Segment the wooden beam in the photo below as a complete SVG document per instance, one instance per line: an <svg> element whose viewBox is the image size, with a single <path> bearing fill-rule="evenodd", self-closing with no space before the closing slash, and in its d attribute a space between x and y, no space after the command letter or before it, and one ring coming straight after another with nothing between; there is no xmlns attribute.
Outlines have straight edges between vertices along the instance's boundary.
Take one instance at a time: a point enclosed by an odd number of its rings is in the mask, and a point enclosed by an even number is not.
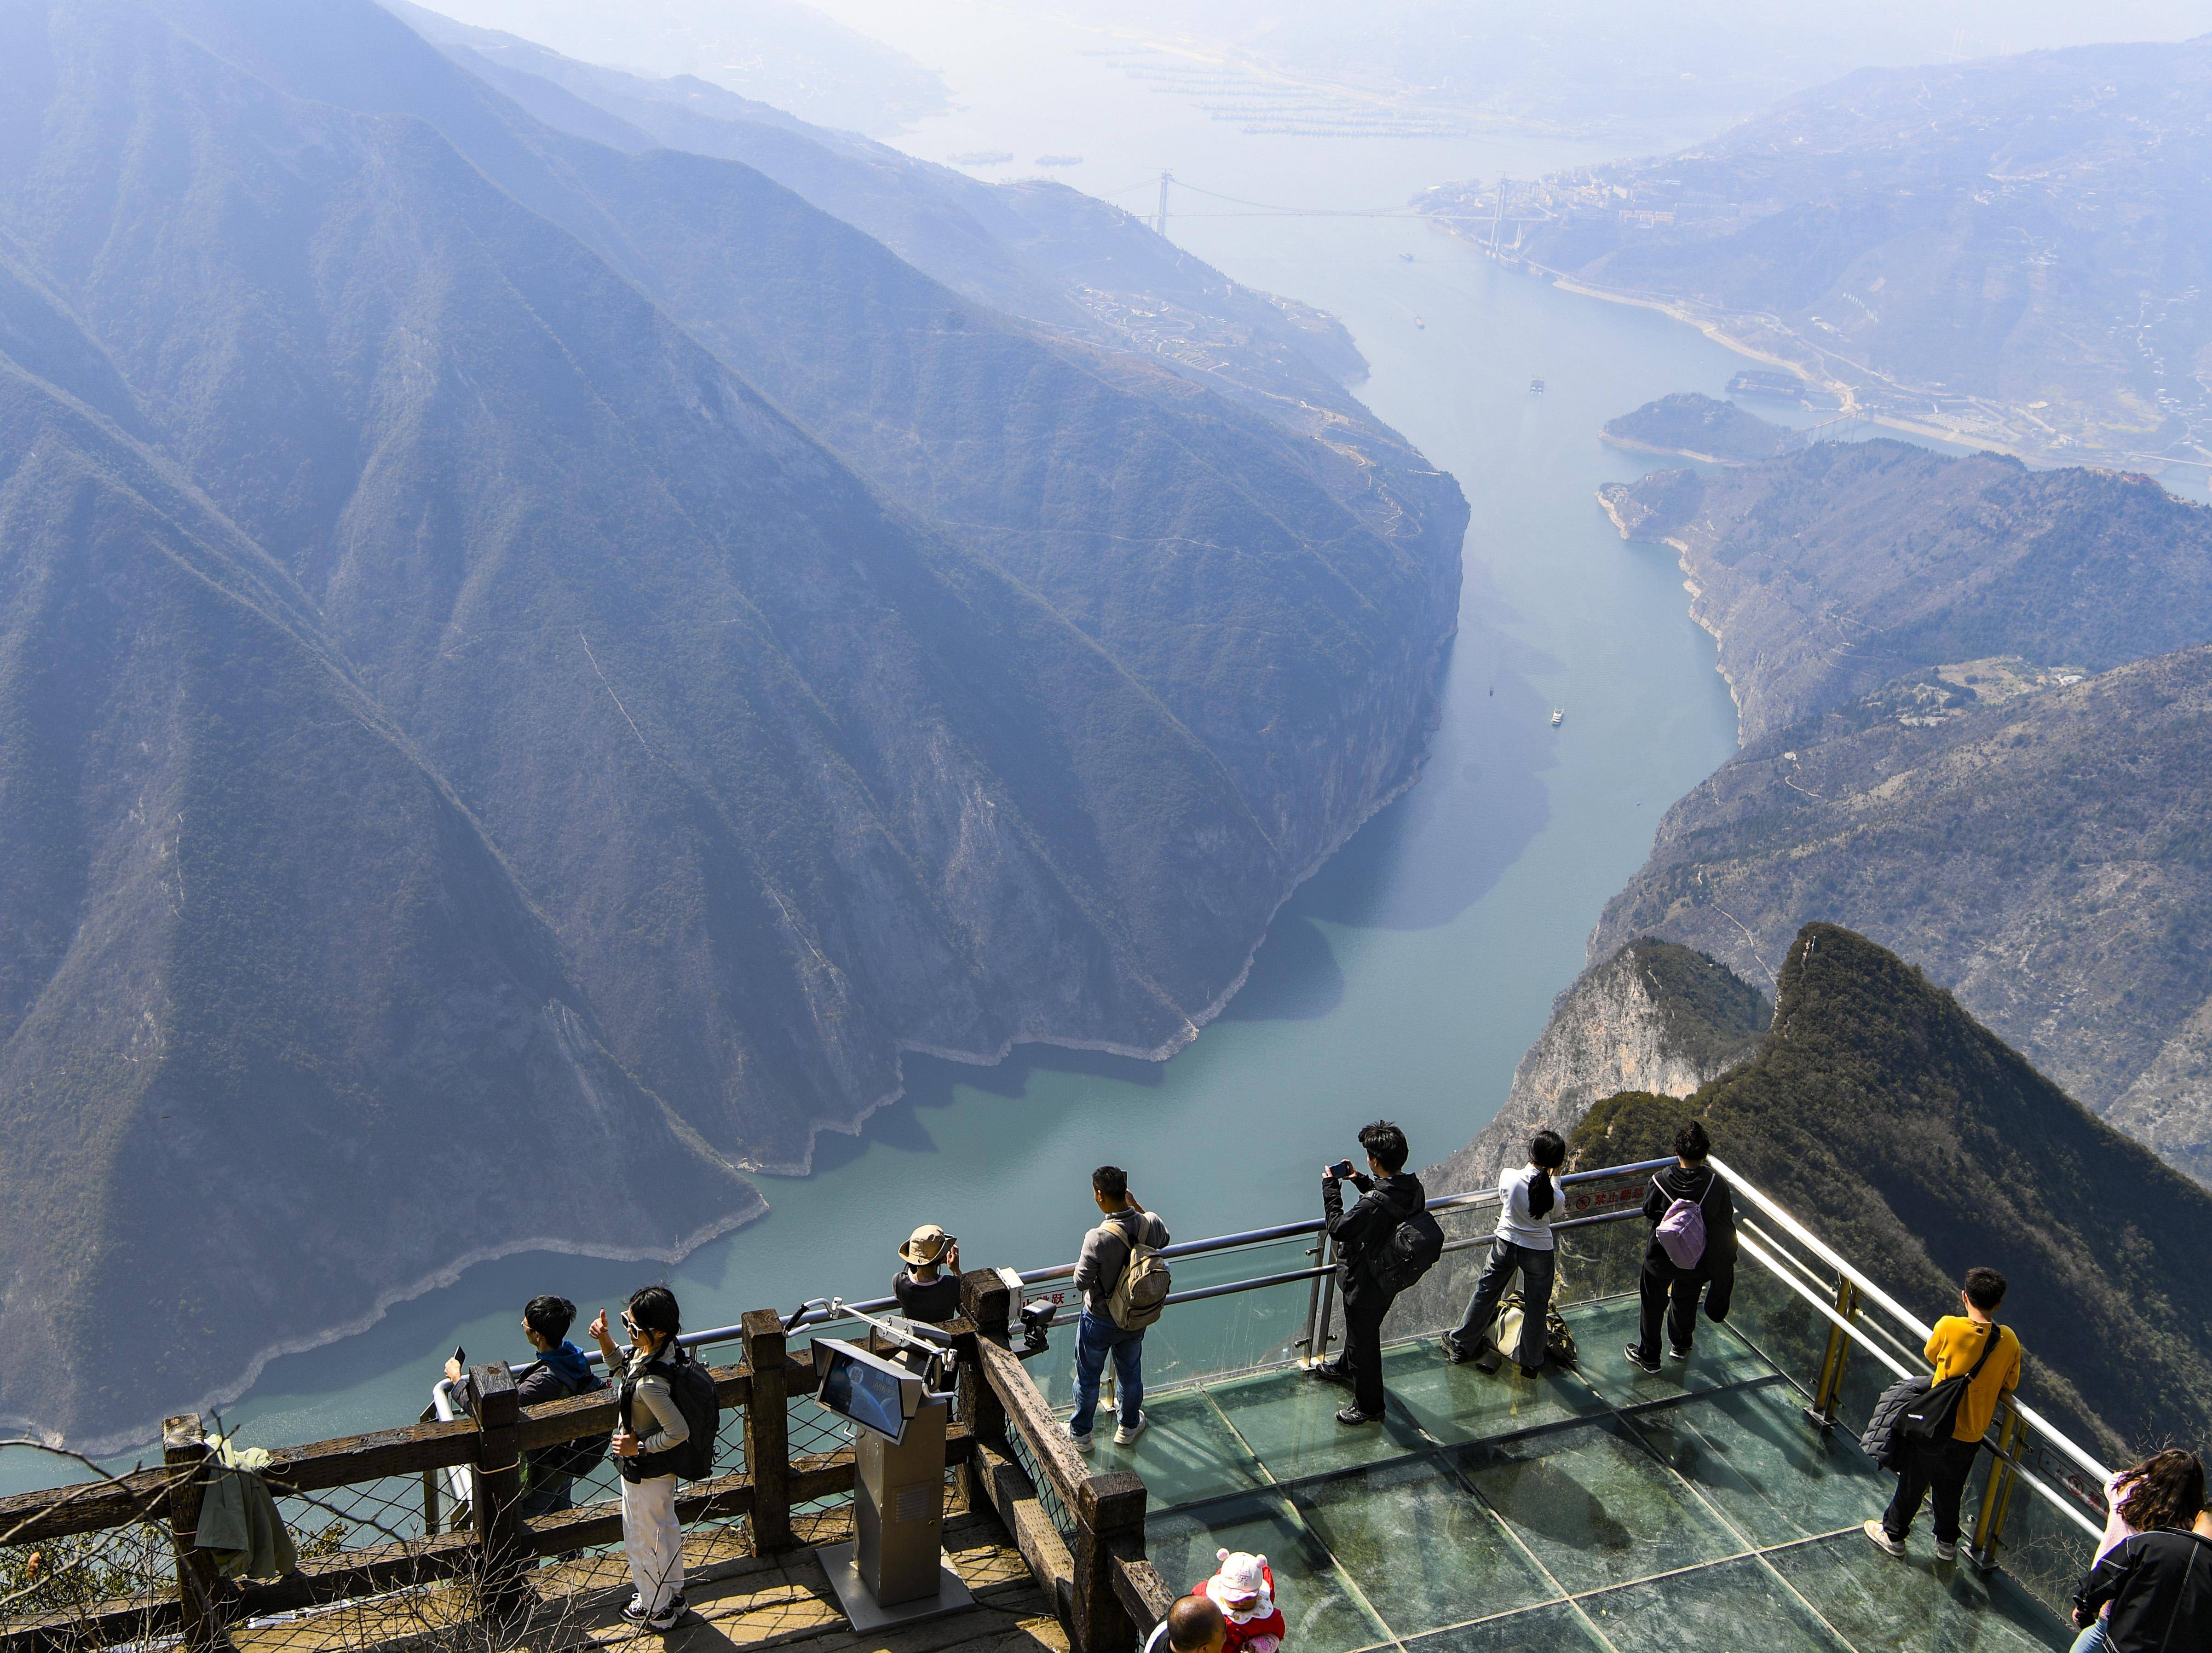
<svg viewBox="0 0 2212 1653"><path fill-rule="evenodd" d="M752 1369L751 1402L744 1412L747 1466L754 1487L752 1537L756 1554L771 1553L793 1546L790 1513L788 1425L787 1405L790 1365L781 1316L773 1309L745 1312L741 1320L748 1365Z"/></svg>
<svg viewBox="0 0 2212 1653"><path fill-rule="evenodd" d="M1136 1646L1135 1626L1115 1595L1115 1562L1143 1560L1146 1491L1141 1479L1133 1472L1121 1471L1090 1476L1078 1485L1072 1507L1075 1529L1071 1548L1073 1572L1070 1632L1079 1653L1127 1653Z"/></svg>
<svg viewBox="0 0 2212 1653"><path fill-rule="evenodd" d="M113 1480L90 1481L0 1497L0 1545L27 1544L126 1525L142 1519L161 1520L167 1516L169 1473L165 1468L137 1470Z"/></svg>
<svg viewBox="0 0 2212 1653"><path fill-rule="evenodd" d="M977 1442L973 1449L978 1479L1041 1591L1053 1605L1055 1613L1066 1623L1072 1608L1073 1565L1068 1548L1038 1499L1035 1485L1017 1462L987 1443Z"/></svg>
<svg viewBox="0 0 2212 1653"><path fill-rule="evenodd" d="M983 1337L975 1345L982 1374L1005 1409L1009 1426L1018 1432L1066 1506L1073 1512L1078 1502L1078 1487L1090 1478L1088 1467L1051 1412L1026 1369L1010 1350Z"/></svg>
<svg viewBox="0 0 2212 1653"><path fill-rule="evenodd" d="M179 1632L182 1604L176 1595L127 1596L57 1613L0 1620L0 1653L65 1653L70 1650L146 1641Z"/></svg>
<svg viewBox="0 0 2212 1653"><path fill-rule="evenodd" d="M473 1462L477 1449L475 1422L465 1419L447 1423L421 1424L301 1446L274 1449L263 1476L279 1492L310 1491Z"/></svg>
<svg viewBox="0 0 2212 1653"><path fill-rule="evenodd" d="M240 1585L240 1610L248 1616L302 1609L477 1572L479 1551L473 1534L464 1533L406 1543L348 1550L309 1563L282 1579Z"/></svg>
<svg viewBox="0 0 2212 1653"><path fill-rule="evenodd" d="M618 1406L616 1389L611 1384L605 1388L532 1407L524 1415L519 1425L519 1446L526 1452L599 1433L611 1433L616 1424ZM726 1409L745 1406L750 1400L751 1374L748 1367L738 1365L710 1369L722 1406Z"/></svg>
<svg viewBox="0 0 2212 1653"><path fill-rule="evenodd" d="M478 1430L472 1474L471 1516L483 1558L478 1592L487 1619L505 1622L524 1609L528 1594L524 1580L533 1557L519 1510L522 1493L519 1442L520 1405L518 1387L507 1366L480 1365L471 1371L470 1392Z"/></svg>
<svg viewBox="0 0 2212 1653"><path fill-rule="evenodd" d="M1114 1567L1114 1591L1141 1638L1146 1638L1167 1613L1177 1596L1148 1560L1116 1558Z"/></svg>

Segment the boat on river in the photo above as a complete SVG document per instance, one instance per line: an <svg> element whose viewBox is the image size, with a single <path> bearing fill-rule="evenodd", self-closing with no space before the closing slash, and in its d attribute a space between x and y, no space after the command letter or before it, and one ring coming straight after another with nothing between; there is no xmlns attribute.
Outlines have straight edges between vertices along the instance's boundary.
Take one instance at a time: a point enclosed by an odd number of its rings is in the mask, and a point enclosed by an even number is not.
<svg viewBox="0 0 2212 1653"><path fill-rule="evenodd" d="M1554 707L1552 711L1550 722L1553 728L1559 728L1564 721L1564 708Z"/></svg>

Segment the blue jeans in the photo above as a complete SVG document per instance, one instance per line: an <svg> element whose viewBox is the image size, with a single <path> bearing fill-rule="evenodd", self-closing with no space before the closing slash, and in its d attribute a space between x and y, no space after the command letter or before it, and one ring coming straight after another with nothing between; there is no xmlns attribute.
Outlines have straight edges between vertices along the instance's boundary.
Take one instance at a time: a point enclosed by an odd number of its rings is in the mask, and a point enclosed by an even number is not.
<svg viewBox="0 0 2212 1653"><path fill-rule="evenodd" d="M1086 1306L1080 1314L1076 1330L1075 1412L1069 1423L1072 1433L1086 1437L1092 1430L1105 1362L1109 1351L1114 1359L1118 1388L1119 1420L1124 1427L1135 1424L1142 1401L1141 1350L1144 1333L1122 1330L1106 1315L1096 1314Z"/></svg>
<svg viewBox="0 0 2212 1653"><path fill-rule="evenodd" d="M2106 1631L2106 1620L2100 1615L2087 1629L2083 1630L2072 1645L2070 1653L2104 1653L2110 1644Z"/></svg>

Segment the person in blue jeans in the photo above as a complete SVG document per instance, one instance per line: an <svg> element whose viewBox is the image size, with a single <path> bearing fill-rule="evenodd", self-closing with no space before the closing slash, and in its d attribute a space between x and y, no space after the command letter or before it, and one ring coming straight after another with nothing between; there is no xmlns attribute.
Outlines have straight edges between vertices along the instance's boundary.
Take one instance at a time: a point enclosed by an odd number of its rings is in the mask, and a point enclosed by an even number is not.
<svg viewBox="0 0 2212 1653"><path fill-rule="evenodd" d="M1113 1439L1118 1446L1133 1443L1146 1425L1142 1408L1142 1331L1125 1330L1112 1319L1109 1302L1128 1263L1133 1242L1157 1248L1170 1244L1168 1229L1129 1193L1126 1171L1109 1164L1093 1172L1093 1197L1105 1220L1086 1233L1073 1277L1073 1285L1085 1295L1076 1336L1075 1411L1066 1428L1078 1451L1090 1453L1103 1372L1109 1352L1115 1366L1120 1419Z"/></svg>
<svg viewBox="0 0 2212 1653"><path fill-rule="evenodd" d="M1556 1132L1544 1128L1529 1139L1526 1168L1503 1172L1499 1182L1501 1207L1489 1261L1481 1274L1461 1326L1441 1339L1446 1357L1454 1363L1476 1359L1489 1338L1505 1290L1517 1272L1523 1296L1523 1315L1517 1347L1510 1352L1527 1378L1539 1377L1546 1357L1547 1314L1555 1280L1555 1242L1551 1226L1560 1208L1554 1178L1565 1162L1565 1143Z"/></svg>

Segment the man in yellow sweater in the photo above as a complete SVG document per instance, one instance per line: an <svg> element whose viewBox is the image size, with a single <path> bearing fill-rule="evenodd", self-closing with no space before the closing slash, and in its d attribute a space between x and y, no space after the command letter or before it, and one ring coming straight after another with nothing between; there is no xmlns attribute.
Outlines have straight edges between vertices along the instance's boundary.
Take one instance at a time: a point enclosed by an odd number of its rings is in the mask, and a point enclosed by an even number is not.
<svg viewBox="0 0 2212 1653"><path fill-rule="evenodd" d="M2006 1294L2007 1281L1996 1269L1978 1267L1968 1270L1960 1298L1966 1313L1938 1320L1923 1351L1935 1367L1932 1385L1973 1373L1959 1403L1950 1439L1908 1448L1896 1493L1881 1518L1863 1524L1868 1538L1893 1556L1904 1557L1905 1538L1924 1498L1932 1489L1936 1558L1954 1561L1960 1535L1960 1500L1981 1441L1990 1425L1999 1402L2019 1385L2023 1354L2016 1336L1991 1318Z"/></svg>

